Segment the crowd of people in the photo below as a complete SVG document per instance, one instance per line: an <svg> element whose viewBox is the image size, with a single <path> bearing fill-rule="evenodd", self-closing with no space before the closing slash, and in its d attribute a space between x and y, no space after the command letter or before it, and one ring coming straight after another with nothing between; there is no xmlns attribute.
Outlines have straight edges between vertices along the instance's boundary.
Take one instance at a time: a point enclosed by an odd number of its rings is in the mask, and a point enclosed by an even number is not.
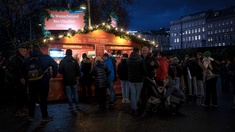
<svg viewBox="0 0 235 132"><path fill-rule="evenodd" d="M114 105L116 100L116 95L114 87L114 82L117 76L120 80L122 91L122 103L130 103L130 113L136 115L145 110L148 99L151 95L149 87L148 79L156 83L157 86L167 88L168 83L170 78L171 84L169 85L174 85L174 89L182 90L187 97L187 102L192 102L200 99L200 104L205 107L218 107L216 83L220 74L221 79L222 89L228 90L231 84L233 88L234 96L234 104L231 108L235 109L235 57L231 60L227 58L219 63L220 72L214 72L212 62L214 62L218 59L212 58L210 50L203 53L199 52L195 55L185 55L183 60L179 60L175 55L167 55L162 50L154 54L151 48L145 46L141 49L134 47L130 55L125 53L121 55L121 60L117 65L114 57L108 53L104 53L103 56L98 56L93 59L88 57L86 53L83 53L81 62L80 62L73 58L71 49L67 49L65 54L66 56L60 61L59 66L54 59L49 56L42 53L38 45L29 46L25 45L20 45L17 49L16 54L10 59L8 64L1 52L0 55L1 89L4 89L5 85L5 72L7 68L12 73L11 82L14 82L14 86L16 101L16 108L17 108L15 116L29 116L29 121L34 121L35 104L39 102L42 115L42 121L50 121L54 118L48 115L47 106L47 99L49 91L49 80L56 77L58 72L63 75L63 85L68 99L69 111L75 111L80 110L79 105L80 99L83 101L91 99L92 93L91 84L94 83L95 87L95 96L99 103L99 107L101 110L105 110L107 106ZM35 58L40 64L41 76L34 79L29 78L32 58ZM82 89L81 97L79 97L78 90L79 83L81 83ZM165 95L160 100L166 100ZM108 100L107 99L107 90L109 95ZM73 104L73 100L75 105L75 110Z"/></svg>

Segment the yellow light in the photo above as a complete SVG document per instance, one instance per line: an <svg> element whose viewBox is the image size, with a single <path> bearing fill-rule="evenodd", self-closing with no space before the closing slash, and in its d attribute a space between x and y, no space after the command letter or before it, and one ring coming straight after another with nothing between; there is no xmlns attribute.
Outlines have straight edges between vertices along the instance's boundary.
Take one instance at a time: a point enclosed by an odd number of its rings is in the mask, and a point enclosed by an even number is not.
<svg viewBox="0 0 235 132"><path fill-rule="evenodd" d="M138 35L139 38L142 36Z"/></svg>
<svg viewBox="0 0 235 132"><path fill-rule="evenodd" d="M106 27L110 29L110 25L106 25L108 26Z"/></svg>
<svg viewBox="0 0 235 132"><path fill-rule="evenodd" d="M63 36L64 35L59 35L59 38L62 38Z"/></svg>
<svg viewBox="0 0 235 132"><path fill-rule="evenodd" d="M115 30L118 30L118 28L115 28Z"/></svg>
<svg viewBox="0 0 235 132"><path fill-rule="evenodd" d="M43 42L46 42L46 39L44 39Z"/></svg>
<svg viewBox="0 0 235 132"><path fill-rule="evenodd" d="M48 39L52 40L55 38L51 37Z"/></svg>
<svg viewBox="0 0 235 132"><path fill-rule="evenodd" d="M102 23L103 27L105 24L106 23Z"/></svg>
<svg viewBox="0 0 235 132"><path fill-rule="evenodd" d="M91 26L88 28L91 30L94 28Z"/></svg>
<svg viewBox="0 0 235 132"><path fill-rule="evenodd" d="M123 31L123 29L120 30Z"/></svg>

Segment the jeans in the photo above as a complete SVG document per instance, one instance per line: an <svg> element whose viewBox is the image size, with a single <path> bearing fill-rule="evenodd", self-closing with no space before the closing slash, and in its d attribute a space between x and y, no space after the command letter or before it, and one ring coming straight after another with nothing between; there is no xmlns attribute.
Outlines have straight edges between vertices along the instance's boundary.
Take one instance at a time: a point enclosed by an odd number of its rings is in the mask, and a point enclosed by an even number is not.
<svg viewBox="0 0 235 132"><path fill-rule="evenodd" d="M188 80L189 95L197 95L197 84L196 84L196 76L192 76L192 78L191 79L189 77L187 79ZM193 90L195 90L193 91ZM194 92L194 93L193 93Z"/></svg>
<svg viewBox="0 0 235 132"><path fill-rule="evenodd" d="M110 98L109 102L114 103L116 99L115 98L115 93L113 85L113 80L108 79L110 80L108 80L109 85L109 89L107 90L109 90Z"/></svg>
<svg viewBox="0 0 235 132"><path fill-rule="evenodd" d="M140 94L143 86L143 82L137 83L135 83L129 82L129 86L131 91L131 107L133 110L137 110L138 108L137 103L139 99Z"/></svg>
<svg viewBox="0 0 235 132"><path fill-rule="evenodd" d="M200 96L205 96L204 84L203 80L197 80L198 90L199 92L200 90L199 94L200 92Z"/></svg>
<svg viewBox="0 0 235 132"><path fill-rule="evenodd" d="M69 106L72 107L73 105L72 95L74 97L75 105L78 105L78 90L77 83L76 85L70 86L65 86L66 95L67 95Z"/></svg>
<svg viewBox="0 0 235 132"><path fill-rule="evenodd" d="M176 77L174 78L175 82L176 86L175 84L176 88L180 89L180 85L181 81L180 83L180 77Z"/></svg>
<svg viewBox="0 0 235 132"><path fill-rule="evenodd" d="M120 80L122 89L122 95L123 99L129 98L129 86L128 81L124 80Z"/></svg>

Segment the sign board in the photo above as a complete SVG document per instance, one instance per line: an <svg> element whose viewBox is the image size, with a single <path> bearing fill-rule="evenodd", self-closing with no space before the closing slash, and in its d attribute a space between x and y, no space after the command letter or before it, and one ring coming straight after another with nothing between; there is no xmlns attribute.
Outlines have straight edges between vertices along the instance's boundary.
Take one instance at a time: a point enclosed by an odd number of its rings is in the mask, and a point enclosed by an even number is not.
<svg viewBox="0 0 235 132"><path fill-rule="evenodd" d="M84 28L85 25L84 20L84 12L80 10L74 11L67 11L69 10L61 11L54 11L48 10L49 15L50 13L51 18L49 19L45 18L45 25L44 29L47 30L68 30L70 28L74 30L75 30L79 29Z"/></svg>

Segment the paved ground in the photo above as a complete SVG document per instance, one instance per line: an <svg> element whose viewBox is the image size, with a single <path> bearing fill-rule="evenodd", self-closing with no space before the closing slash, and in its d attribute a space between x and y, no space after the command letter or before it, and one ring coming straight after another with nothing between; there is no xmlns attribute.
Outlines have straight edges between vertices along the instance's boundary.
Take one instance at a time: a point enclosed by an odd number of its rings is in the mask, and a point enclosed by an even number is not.
<svg viewBox="0 0 235 132"><path fill-rule="evenodd" d="M218 94L219 108L205 108L195 102L193 103L188 103L174 116L162 113L152 114L144 116L134 116L129 114L129 104L121 104L121 97L118 97L115 106L111 108L109 108L104 112L99 111L97 103L80 103L81 109L85 112L78 112L78 114L74 114L68 111L68 104L65 102L54 103L50 103L48 107L49 113L51 115L55 118L53 121L43 124L41 123L40 114L38 114L34 122L30 123L27 121L27 117L18 118L14 116L15 107L12 103L4 104L0 109L0 132L13 132L17 131L24 132L26 131L31 132L33 131L38 132L107 132L145 132L143 131L150 132L205 132L235 132L235 110L232 110L231 107L233 98L232 94L232 90L222 91L218 86ZM35 112L40 113L38 106Z"/></svg>

